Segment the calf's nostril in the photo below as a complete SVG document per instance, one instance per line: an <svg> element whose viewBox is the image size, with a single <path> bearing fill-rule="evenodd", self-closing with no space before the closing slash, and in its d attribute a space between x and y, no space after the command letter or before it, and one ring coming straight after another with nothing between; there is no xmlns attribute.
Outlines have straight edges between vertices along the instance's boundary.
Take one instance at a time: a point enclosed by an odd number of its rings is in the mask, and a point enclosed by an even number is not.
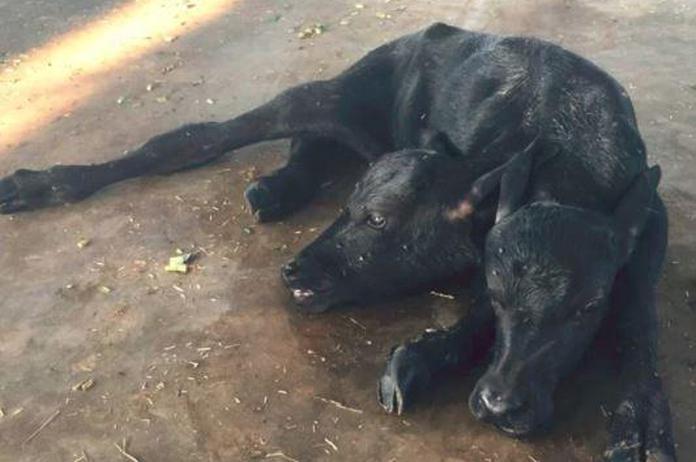
<svg viewBox="0 0 696 462"><path fill-rule="evenodd" d="M513 411L521 407L521 404L511 396L505 395L499 391L487 387L480 391L480 398L481 402L488 412L494 415L500 416Z"/></svg>
<svg viewBox="0 0 696 462"><path fill-rule="evenodd" d="M483 403L490 411L495 412L500 406L502 400L499 394L493 391L489 388L484 388L481 392L480 396Z"/></svg>
<svg viewBox="0 0 696 462"><path fill-rule="evenodd" d="M282 267L282 272L285 277L291 277L295 275L298 271L298 266L296 262L294 261L290 261Z"/></svg>

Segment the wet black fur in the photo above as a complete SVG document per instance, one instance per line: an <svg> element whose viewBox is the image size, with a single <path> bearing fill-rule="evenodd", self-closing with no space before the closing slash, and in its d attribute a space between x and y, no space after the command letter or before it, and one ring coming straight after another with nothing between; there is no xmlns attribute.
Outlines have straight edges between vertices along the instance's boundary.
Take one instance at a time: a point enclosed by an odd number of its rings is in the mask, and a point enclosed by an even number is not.
<svg viewBox="0 0 696 462"><path fill-rule="evenodd" d="M371 163L338 220L282 270L284 278L299 306L312 312L345 302L367 302L424 288L437 281L473 270L472 284L480 295L471 315L448 330L424 335L393 350L379 384L379 401L388 412L402 412L425 388L433 374L448 366L465 363L497 319L493 362L473 392L469 403L475 415L518 437L548 424L553 406L549 397L559 379L573 368L612 306L617 312L617 332L622 346L624 374L634 378L613 420L607 460L674 460L669 409L656 372L656 337L655 290L665 252L667 217L655 192L660 170L647 170L645 152L628 95L613 78L586 60L555 45L532 38L500 37L437 24L379 47L334 79L307 83L285 91L270 102L229 121L188 125L156 137L121 159L91 166L58 166L42 172L23 170L0 180L0 212L9 213L81 200L110 183L138 176L171 173L205 164L236 148L267 139L293 138L288 165L252 185L245 194L259 222L279 219L308 203L335 167L337 157L358 156Z"/></svg>

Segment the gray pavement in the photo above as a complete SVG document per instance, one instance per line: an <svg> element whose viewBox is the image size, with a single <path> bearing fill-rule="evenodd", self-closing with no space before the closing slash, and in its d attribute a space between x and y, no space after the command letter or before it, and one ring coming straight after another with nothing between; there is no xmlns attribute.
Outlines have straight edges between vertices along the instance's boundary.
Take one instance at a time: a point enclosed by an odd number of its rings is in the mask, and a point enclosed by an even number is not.
<svg viewBox="0 0 696 462"><path fill-rule="evenodd" d="M345 195L345 185L328 190L313 206L282 223L259 227L245 211L241 193L249 180L282 164L288 143L278 142L249 147L209 167L169 177L135 180L113 187L78 205L0 218L0 461L68 461L125 460L115 445L127 440L126 452L143 462L268 460L335 461L490 461L561 462L598 460L606 440L606 414L616 402L616 379L608 362L594 355L559 391L557 423L550 434L528 441L511 440L471 418L465 403L478 372L453 374L426 403L401 418L384 415L375 400L375 382L390 346L427 328L450 322L467 304L425 295L378 306L352 308L312 317L296 314L278 278L278 267L330 222ZM529 34L555 41L599 63L625 85L632 97L651 161L660 163L664 172L661 188L671 219L669 257L659 296L661 320L660 365L673 408L676 437L682 462L692 460L696 451L696 181L696 58L696 1L666 1L363 0L364 9L356 9L354 1L242 0L230 3L216 18L146 52L123 59L117 68L61 89L70 101L63 114L36 126L18 141L4 142L0 131L0 177L20 167L41 168L57 163L87 163L109 159L161 132L187 122L225 119L259 104L290 85L335 74L376 45L435 21L504 34ZM20 55L58 36L74 33L124 1L0 1L0 52L6 52L0 80L0 94L12 94L12 70L21 71ZM190 274L164 273L163 266L178 247L203 249ZM297 38L298 27L320 22L327 32L306 41ZM72 388L90 378L94 382L83 391ZM84 238L91 241L84 249L76 245ZM39 434L25 442L46 421Z"/></svg>

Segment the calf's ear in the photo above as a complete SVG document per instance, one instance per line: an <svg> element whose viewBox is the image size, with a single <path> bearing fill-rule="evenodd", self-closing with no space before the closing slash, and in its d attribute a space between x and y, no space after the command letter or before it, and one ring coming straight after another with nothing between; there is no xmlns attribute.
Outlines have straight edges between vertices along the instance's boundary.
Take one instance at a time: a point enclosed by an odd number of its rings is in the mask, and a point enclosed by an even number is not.
<svg viewBox="0 0 696 462"><path fill-rule="evenodd" d="M430 149L453 158L459 158L463 157L462 153L445 132L426 129L421 136L421 146L426 149Z"/></svg>
<svg viewBox="0 0 696 462"><path fill-rule="evenodd" d="M657 186L661 177L661 168L657 165L645 171L636 178L624 194L614 212L614 217L619 233L619 257L621 262L628 260L643 230L651 209Z"/></svg>
<svg viewBox="0 0 696 462"><path fill-rule="evenodd" d="M538 140L537 136L527 148L511 158L506 167L502 175L500 182L500 191L495 223L499 222L516 211L523 204L534 159L533 155Z"/></svg>
<svg viewBox="0 0 696 462"><path fill-rule="evenodd" d="M473 184L464 200L448 212L448 217L452 220L467 218L489 195L494 193L499 185L500 191L495 222L498 222L518 209L523 203L534 158L534 152L537 147L539 137L537 136L524 150L515 154L505 163L478 178Z"/></svg>

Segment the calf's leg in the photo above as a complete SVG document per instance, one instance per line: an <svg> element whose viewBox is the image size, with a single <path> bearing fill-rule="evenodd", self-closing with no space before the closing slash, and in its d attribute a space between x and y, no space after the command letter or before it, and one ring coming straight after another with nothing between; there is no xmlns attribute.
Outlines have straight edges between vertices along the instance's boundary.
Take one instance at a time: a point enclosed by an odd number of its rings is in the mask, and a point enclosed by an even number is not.
<svg viewBox="0 0 696 462"><path fill-rule="evenodd" d="M228 121L191 124L152 138L139 148L120 158L102 164L57 166L41 171L21 170L0 180L0 213L8 213L79 201L110 184L137 176L167 174L196 167L211 162L229 151L261 141L307 135L335 140L368 159L373 159L385 149L362 126L358 111L349 111L357 89L342 80L317 81L289 89L267 103Z"/></svg>
<svg viewBox="0 0 696 462"><path fill-rule="evenodd" d="M656 357L658 324L656 310L655 293L665 253L667 230L667 220L664 205L656 198L655 211L651 216L630 261L617 278L612 295L615 306L618 311L617 332L620 348L622 378L627 384L621 401L611 420L609 446L605 453L605 460L609 462L675 462L676 458L672 434L670 410L656 367Z"/></svg>
<svg viewBox="0 0 696 462"><path fill-rule="evenodd" d="M336 170L341 168L343 159L356 155L351 149L333 139L319 137L304 136L292 138L289 160L285 166L266 176L261 177L250 185L245 192L245 196L256 219L260 222L266 222L281 219L307 204L317 193L325 182L331 179Z"/></svg>
<svg viewBox="0 0 696 462"><path fill-rule="evenodd" d="M427 332L416 338L392 349L383 374L378 383L378 399L381 406L389 413L401 414L418 399L421 394L430 386L435 375L449 368L465 364L473 359L475 352L488 349L492 344L494 333L494 315L485 288L483 277L479 275L474 278L473 285L476 297L470 313L451 327L433 332Z"/></svg>

